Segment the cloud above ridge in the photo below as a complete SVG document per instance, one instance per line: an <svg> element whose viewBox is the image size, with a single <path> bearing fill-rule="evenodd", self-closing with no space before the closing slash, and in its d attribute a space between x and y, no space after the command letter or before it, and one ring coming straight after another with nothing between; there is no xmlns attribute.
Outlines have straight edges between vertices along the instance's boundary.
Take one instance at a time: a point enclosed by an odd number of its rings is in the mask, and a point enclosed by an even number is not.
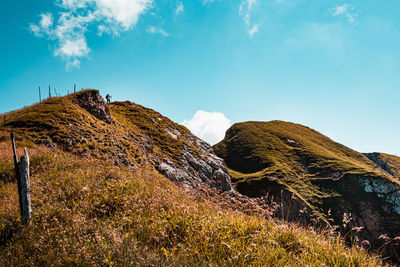
<svg viewBox="0 0 400 267"><path fill-rule="evenodd" d="M212 145L216 144L224 138L226 130L231 126L231 121L227 118L226 118L224 114L220 112L208 112L200 110L195 113L195 115L189 120L185 120L182 124L188 128L191 132L200 138Z"/></svg>

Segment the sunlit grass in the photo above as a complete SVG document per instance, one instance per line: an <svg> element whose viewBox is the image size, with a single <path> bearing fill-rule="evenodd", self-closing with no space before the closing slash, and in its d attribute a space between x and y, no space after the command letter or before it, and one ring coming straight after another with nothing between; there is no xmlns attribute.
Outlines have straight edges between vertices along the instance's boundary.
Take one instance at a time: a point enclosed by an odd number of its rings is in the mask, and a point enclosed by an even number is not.
<svg viewBox="0 0 400 267"><path fill-rule="evenodd" d="M209 200L200 201L192 199L178 187L156 172L140 169L135 171L125 167L119 168L105 161L87 159L83 160L69 154L40 147L34 147L29 150L32 163L32 199L33 217L29 225L23 226L19 219L18 202L16 184L10 179L12 167L8 149L0 149L1 162L5 162L0 169L0 177L9 177L0 181L0 265L110 265L208 265L235 266L239 265L318 266L377 266L381 264L380 259L369 256L367 252L354 246L350 248L346 247L343 242L327 233L317 233L312 229L305 229L292 224L245 215L237 211L227 211ZM7 147L7 143L0 143L0 147Z"/></svg>

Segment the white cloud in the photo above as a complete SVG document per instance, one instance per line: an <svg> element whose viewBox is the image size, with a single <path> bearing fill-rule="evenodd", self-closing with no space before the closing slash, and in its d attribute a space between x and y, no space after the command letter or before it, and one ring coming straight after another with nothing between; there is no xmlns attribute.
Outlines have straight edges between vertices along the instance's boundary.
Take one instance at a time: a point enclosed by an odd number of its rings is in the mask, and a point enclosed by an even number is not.
<svg viewBox="0 0 400 267"><path fill-rule="evenodd" d="M257 24L255 25L248 30L249 35L252 37L253 37L253 35L259 32L259 29L261 25L259 24Z"/></svg>
<svg viewBox="0 0 400 267"><path fill-rule="evenodd" d="M60 48L56 51L56 55L64 55L68 57L81 57L87 55L90 51L90 50L87 46L86 40L83 38L79 38L81 39L70 40L66 40L61 44Z"/></svg>
<svg viewBox="0 0 400 267"><path fill-rule="evenodd" d="M224 138L226 130L231 126L231 121L225 117L224 113L216 112L208 112L200 110L195 113L192 119L183 121L183 125L185 126L194 134L200 138L206 141L212 145L216 144Z"/></svg>
<svg viewBox="0 0 400 267"><path fill-rule="evenodd" d="M40 27L44 29L48 29L49 27L53 25L53 17L51 13L46 13L48 14L41 14L40 17L41 15Z"/></svg>
<svg viewBox="0 0 400 267"><path fill-rule="evenodd" d="M168 37L170 34L161 28L152 26L149 26L147 30L147 32L148 32L152 34L160 34L166 37Z"/></svg>
<svg viewBox="0 0 400 267"><path fill-rule="evenodd" d="M175 16L177 16L182 13L184 12L184 7L183 3L179 1L175 11Z"/></svg>
<svg viewBox="0 0 400 267"><path fill-rule="evenodd" d="M59 13L59 18L55 24L52 13L44 13L40 15L41 19L39 24L30 24L29 29L38 37L45 37L51 40L55 40L57 44L55 50L55 55L61 57L66 60L67 69L80 66L80 58L88 56L91 51L87 44L86 38L85 34L89 25L93 24L97 24L98 32L100 36L104 33L118 35L122 31L126 31L132 29L136 24L140 16L153 5L153 0L57 0L56 5L63 10Z"/></svg>
<svg viewBox="0 0 400 267"><path fill-rule="evenodd" d="M243 19L248 29L247 30L250 37L251 37L255 36L253 35L259 32L259 27L260 29L261 24L256 24L252 25L251 20L251 13L254 8L258 3L258 0L244 0L240 3L239 8L239 14Z"/></svg>
<svg viewBox="0 0 400 267"><path fill-rule="evenodd" d="M355 8L351 5L349 4L345 4L343 5L334 7L334 8L329 9L330 14L333 16L341 16L345 17L348 21L348 22L352 24L356 24L357 21L356 20L358 15L359 14L355 12Z"/></svg>

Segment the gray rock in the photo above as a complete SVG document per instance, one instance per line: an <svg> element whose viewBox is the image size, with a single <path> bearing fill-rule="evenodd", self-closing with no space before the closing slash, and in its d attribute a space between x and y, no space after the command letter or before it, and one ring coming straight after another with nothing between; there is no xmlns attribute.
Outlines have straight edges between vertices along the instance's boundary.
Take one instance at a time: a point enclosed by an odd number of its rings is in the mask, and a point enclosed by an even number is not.
<svg viewBox="0 0 400 267"><path fill-rule="evenodd" d="M157 169L164 175L169 179L173 181L173 182L177 182L190 181L190 178L187 173L180 169L175 168L165 163L161 163L158 167Z"/></svg>

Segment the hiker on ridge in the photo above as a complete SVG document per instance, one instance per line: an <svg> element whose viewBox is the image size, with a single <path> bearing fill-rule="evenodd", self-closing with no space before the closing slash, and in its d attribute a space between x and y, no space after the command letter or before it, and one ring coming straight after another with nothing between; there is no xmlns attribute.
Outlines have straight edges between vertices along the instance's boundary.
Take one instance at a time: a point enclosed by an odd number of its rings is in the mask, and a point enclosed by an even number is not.
<svg viewBox="0 0 400 267"><path fill-rule="evenodd" d="M108 93L106 96L107 103L111 103L110 99L111 101L111 97Z"/></svg>

